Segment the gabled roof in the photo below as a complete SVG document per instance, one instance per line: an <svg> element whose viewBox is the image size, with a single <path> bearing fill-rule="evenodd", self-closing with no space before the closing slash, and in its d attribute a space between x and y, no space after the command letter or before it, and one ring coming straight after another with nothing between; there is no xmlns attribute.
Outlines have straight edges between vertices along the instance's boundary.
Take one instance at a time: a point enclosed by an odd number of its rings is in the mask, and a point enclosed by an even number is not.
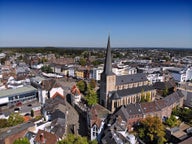
<svg viewBox="0 0 192 144"><path fill-rule="evenodd" d="M172 80L164 82L156 82L154 85L155 88L161 90L168 88L168 89L171 88L175 87L176 85L176 83Z"/></svg>
<svg viewBox="0 0 192 144"><path fill-rule="evenodd" d="M43 144L41 140L42 135L44 138L44 144L56 144L57 143L57 139L56 135L46 131L42 130L39 129L39 130L34 140L35 142L42 143Z"/></svg>
<svg viewBox="0 0 192 144"><path fill-rule="evenodd" d="M129 115L136 115L143 114L143 111L140 104L138 103L132 104L132 103L128 105L127 104L126 108Z"/></svg>
<svg viewBox="0 0 192 144"><path fill-rule="evenodd" d="M47 80L43 80L42 83L42 89L45 90L49 91L53 88L61 87L61 85L54 79L45 79Z"/></svg>
<svg viewBox="0 0 192 144"><path fill-rule="evenodd" d="M129 96L130 95L131 97L131 95L141 93L143 89L145 92L152 90L155 90L153 86L149 85L144 85L146 86L143 86L131 88L119 90L112 92L113 93L117 92L117 94L112 94L113 98L112 96L111 99L112 101L115 96L115 99L118 95L120 97Z"/></svg>
<svg viewBox="0 0 192 144"><path fill-rule="evenodd" d="M91 125L92 127L95 123L97 127L100 127L102 120L103 120L107 117L110 112L105 108L98 104L97 104L93 106L92 106L89 112L90 119Z"/></svg>
<svg viewBox="0 0 192 144"><path fill-rule="evenodd" d="M71 93L74 95L80 95L81 94L80 91L76 85L74 85L71 89Z"/></svg>
<svg viewBox="0 0 192 144"><path fill-rule="evenodd" d="M148 80L145 74L143 73L139 73L135 74L129 75L124 75L116 76L116 85L121 85L133 83L140 82L148 81Z"/></svg>
<svg viewBox="0 0 192 144"><path fill-rule="evenodd" d="M116 90L114 93L112 93L111 99L120 99L120 97L117 92Z"/></svg>
<svg viewBox="0 0 192 144"><path fill-rule="evenodd" d="M64 96L57 92L50 98L54 99L52 98L61 97L62 99L66 98Z"/></svg>
<svg viewBox="0 0 192 144"><path fill-rule="evenodd" d="M31 127L34 127L36 125L32 122L28 122L26 123L20 124L13 127L8 128L6 131L0 132L0 140L3 140L8 137L11 136L15 135L22 132L22 131L27 130Z"/></svg>
<svg viewBox="0 0 192 144"><path fill-rule="evenodd" d="M146 114L147 113L151 113L159 111L161 111L161 110L157 105L155 102L155 101L151 102L147 102L141 103L141 107L144 113Z"/></svg>
<svg viewBox="0 0 192 144"><path fill-rule="evenodd" d="M176 102L179 102L180 98L184 97L184 95L180 92L182 91L177 91L173 93L163 99L164 100L166 105L169 106Z"/></svg>
<svg viewBox="0 0 192 144"><path fill-rule="evenodd" d="M53 120L51 124L51 125L53 128L52 127L51 132L58 136L58 137L62 138L66 131L66 127L65 129L66 125L66 120L62 118L58 118L54 120Z"/></svg>
<svg viewBox="0 0 192 144"><path fill-rule="evenodd" d="M116 117L120 116L123 121L127 121L128 117L129 119L129 114L126 108L126 106L122 105L124 106L122 106L116 110L112 117L113 117L113 119Z"/></svg>

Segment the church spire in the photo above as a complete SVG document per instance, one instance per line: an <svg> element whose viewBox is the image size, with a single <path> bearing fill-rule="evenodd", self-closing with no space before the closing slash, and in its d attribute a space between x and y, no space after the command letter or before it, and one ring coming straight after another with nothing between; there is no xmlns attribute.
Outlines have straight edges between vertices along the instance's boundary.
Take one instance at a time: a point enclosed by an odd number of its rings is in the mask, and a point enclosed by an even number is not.
<svg viewBox="0 0 192 144"><path fill-rule="evenodd" d="M107 49L105 59L104 69L103 73L107 75L109 75L113 74L112 69L112 58L111 54L110 39L110 34L108 37Z"/></svg>

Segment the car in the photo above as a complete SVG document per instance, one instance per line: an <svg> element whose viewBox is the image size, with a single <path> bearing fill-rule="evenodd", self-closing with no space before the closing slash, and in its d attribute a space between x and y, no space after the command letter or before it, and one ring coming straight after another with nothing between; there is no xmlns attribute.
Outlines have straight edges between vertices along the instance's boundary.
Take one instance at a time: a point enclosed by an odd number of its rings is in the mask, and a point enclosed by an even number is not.
<svg viewBox="0 0 192 144"><path fill-rule="evenodd" d="M15 107L14 112L19 112L20 110L20 108L16 108Z"/></svg>
<svg viewBox="0 0 192 144"><path fill-rule="evenodd" d="M27 113L23 116L31 116L29 115L31 114Z"/></svg>
<svg viewBox="0 0 192 144"><path fill-rule="evenodd" d="M21 106L22 104L22 102L18 102L17 101L16 106Z"/></svg>
<svg viewBox="0 0 192 144"><path fill-rule="evenodd" d="M29 107L30 107L33 105L31 104L26 105Z"/></svg>

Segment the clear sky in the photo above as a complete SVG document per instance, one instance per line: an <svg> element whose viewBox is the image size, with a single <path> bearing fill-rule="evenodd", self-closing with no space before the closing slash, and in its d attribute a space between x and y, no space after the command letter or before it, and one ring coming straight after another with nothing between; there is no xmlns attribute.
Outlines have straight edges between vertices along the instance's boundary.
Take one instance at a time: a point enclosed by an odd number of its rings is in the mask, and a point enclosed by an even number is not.
<svg viewBox="0 0 192 144"><path fill-rule="evenodd" d="M61 46L68 47L66 46L82 47L106 47L107 39L109 32L111 37L111 47L171 47L192 48L192 0L112 0L36 0L0 0L0 46Z"/></svg>

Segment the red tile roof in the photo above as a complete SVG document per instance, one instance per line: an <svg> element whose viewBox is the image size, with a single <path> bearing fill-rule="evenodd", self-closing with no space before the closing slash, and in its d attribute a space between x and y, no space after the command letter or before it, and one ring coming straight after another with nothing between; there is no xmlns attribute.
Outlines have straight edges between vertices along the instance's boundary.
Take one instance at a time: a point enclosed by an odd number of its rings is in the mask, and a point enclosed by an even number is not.
<svg viewBox="0 0 192 144"><path fill-rule="evenodd" d="M34 141L39 143L42 144L56 144L57 143L57 139L56 135L43 130L39 130L34 140Z"/></svg>

